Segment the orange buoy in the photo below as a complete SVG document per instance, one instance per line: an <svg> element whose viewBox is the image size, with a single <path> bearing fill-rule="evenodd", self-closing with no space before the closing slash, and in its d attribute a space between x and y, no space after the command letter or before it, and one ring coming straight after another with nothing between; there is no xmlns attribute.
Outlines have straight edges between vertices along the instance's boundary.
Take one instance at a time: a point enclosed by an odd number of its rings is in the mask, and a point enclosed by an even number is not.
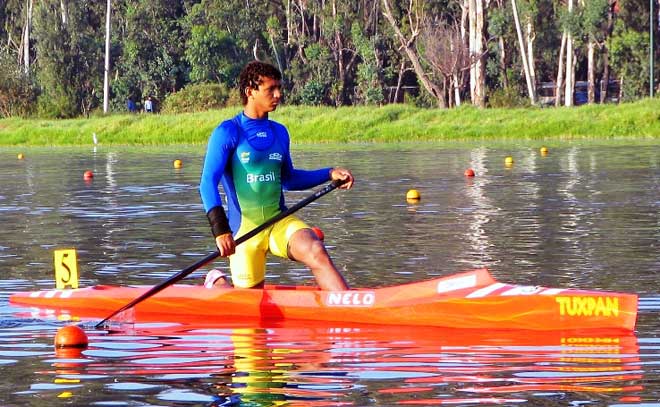
<svg viewBox="0 0 660 407"><path fill-rule="evenodd" d="M475 175L475 173L473 169L469 168L465 170L464 175L468 177L474 177Z"/></svg>
<svg viewBox="0 0 660 407"><path fill-rule="evenodd" d="M311 228L319 239L322 241L324 240L324 232L319 228L315 226Z"/></svg>
<svg viewBox="0 0 660 407"><path fill-rule="evenodd" d="M177 159L173 161L173 167L177 169L182 168L183 166L183 162L179 159Z"/></svg>
<svg viewBox="0 0 660 407"><path fill-rule="evenodd" d="M87 336L82 328L77 325L69 325L59 328L55 336L54 343L56 348L68 347L79 348L86 348L88 345L88 340Z"/></svg>
<svg viewBox="0 0 660 407"><path fill-rule="evenodd" d="M84 172L83 177L86 180L91 180L94 176L93 172L90 170L88 170Z"/></svg>

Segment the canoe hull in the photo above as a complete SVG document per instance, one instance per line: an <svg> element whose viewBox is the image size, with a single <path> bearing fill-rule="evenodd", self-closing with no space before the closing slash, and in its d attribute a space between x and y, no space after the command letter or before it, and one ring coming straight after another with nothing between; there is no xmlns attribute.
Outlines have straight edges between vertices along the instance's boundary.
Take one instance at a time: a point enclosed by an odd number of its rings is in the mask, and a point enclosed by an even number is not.
<svg viewBox="0 0 660 407"><path fill-rule="evenodd" d="M632 294L570 289L560 289L506 284L495 281L485 268L451 276L402 285L370 289L359 289L342 292L321 291L314 287L284 286L267 286L264 290L251 289L219 288L207 289L202 286L174 285L135 306L133 317L136 321L200 321L253 319L261 322L304 321L350 324L408 325L456 328L552 330L614 329L630 331L634 329L637 315L637 296ZM11 304L35 307L42 313L83 317L103 318L148 290L150 286L129 287L96 286L73 290L51 290L15 293L10 298Z"/></svg>

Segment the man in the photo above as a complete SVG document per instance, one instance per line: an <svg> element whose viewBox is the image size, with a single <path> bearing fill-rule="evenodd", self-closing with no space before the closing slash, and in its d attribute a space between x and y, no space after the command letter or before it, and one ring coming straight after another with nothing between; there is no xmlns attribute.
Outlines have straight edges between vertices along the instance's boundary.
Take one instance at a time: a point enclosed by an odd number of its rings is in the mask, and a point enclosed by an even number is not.
<svg viewBox="0 0 660 407"><path fill-rule="evenodd" d="M332 262L323 244L312 230L303 222L294 216L286 217L237 247L234 239L255 228L285 209L283 190L304 190L331 180L342 180L346 182L340 188L351 189L354 179L350 171L341 167L317 169L313 171L294 169L290 155L288 132L284 126L268 119L268 113L276 109L282 97L281 74L274 66L257 61L246 64L240 75L239 86L244 110L234 118L223 122L212 132L208 145L200 183L200 194L220 255L229 257L233 284L237 287L248 288L262 288L264 283L266 256L267 252L301 262L311 269L321 290L348 290L347 284ZM218 189L220 181L226 196L229 216L225 215Z"/></svg>

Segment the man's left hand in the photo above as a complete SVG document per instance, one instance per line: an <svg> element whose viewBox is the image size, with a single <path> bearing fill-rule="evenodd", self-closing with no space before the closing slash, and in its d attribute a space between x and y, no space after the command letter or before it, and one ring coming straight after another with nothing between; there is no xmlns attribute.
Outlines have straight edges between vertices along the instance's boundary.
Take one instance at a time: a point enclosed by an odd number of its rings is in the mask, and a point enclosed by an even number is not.
<svg viewBox="0 0 660 407"><path fill-rule="evenodd" d="M338 180L345 181L339 188L342 189L348 189L352 188L354 182L354 178L350 170L344 168L338 167L334 167L330 172L330 176L332 181Z"/></svg>

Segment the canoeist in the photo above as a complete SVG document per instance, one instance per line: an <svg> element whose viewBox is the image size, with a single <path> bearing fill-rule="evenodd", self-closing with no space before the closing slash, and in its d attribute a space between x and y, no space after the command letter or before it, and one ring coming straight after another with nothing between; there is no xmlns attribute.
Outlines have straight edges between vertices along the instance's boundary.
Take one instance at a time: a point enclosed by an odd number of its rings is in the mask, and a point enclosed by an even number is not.
<svg viewBox="0 0 660 407"><path fill-rule="evenodd" d="M254 60L246 65L239 77L239 88L244 110L233 118L225 121L213 130L209 140L199 190L220 255L229 258L233 286L245 288L263 287L267 252L301 262L311 269L320 288L337 291L349 289L346 282L333 263L319 238L303 221L294 216L290 216L274 224L241 245L236 245L234 237L239 237L285 209L283 190L305 190L331 180L345 181L341 188L350 189L355 179L350 171L340 167L303 170L294 168L290 154L290 141L288 131L283 125L268 118L268 113L275 110L282 98L281 73L272 65ZM229 209L226 216L218 189L221 181ZM207 283L212 285L220 273L212 269L207 276Z"/></svg>

